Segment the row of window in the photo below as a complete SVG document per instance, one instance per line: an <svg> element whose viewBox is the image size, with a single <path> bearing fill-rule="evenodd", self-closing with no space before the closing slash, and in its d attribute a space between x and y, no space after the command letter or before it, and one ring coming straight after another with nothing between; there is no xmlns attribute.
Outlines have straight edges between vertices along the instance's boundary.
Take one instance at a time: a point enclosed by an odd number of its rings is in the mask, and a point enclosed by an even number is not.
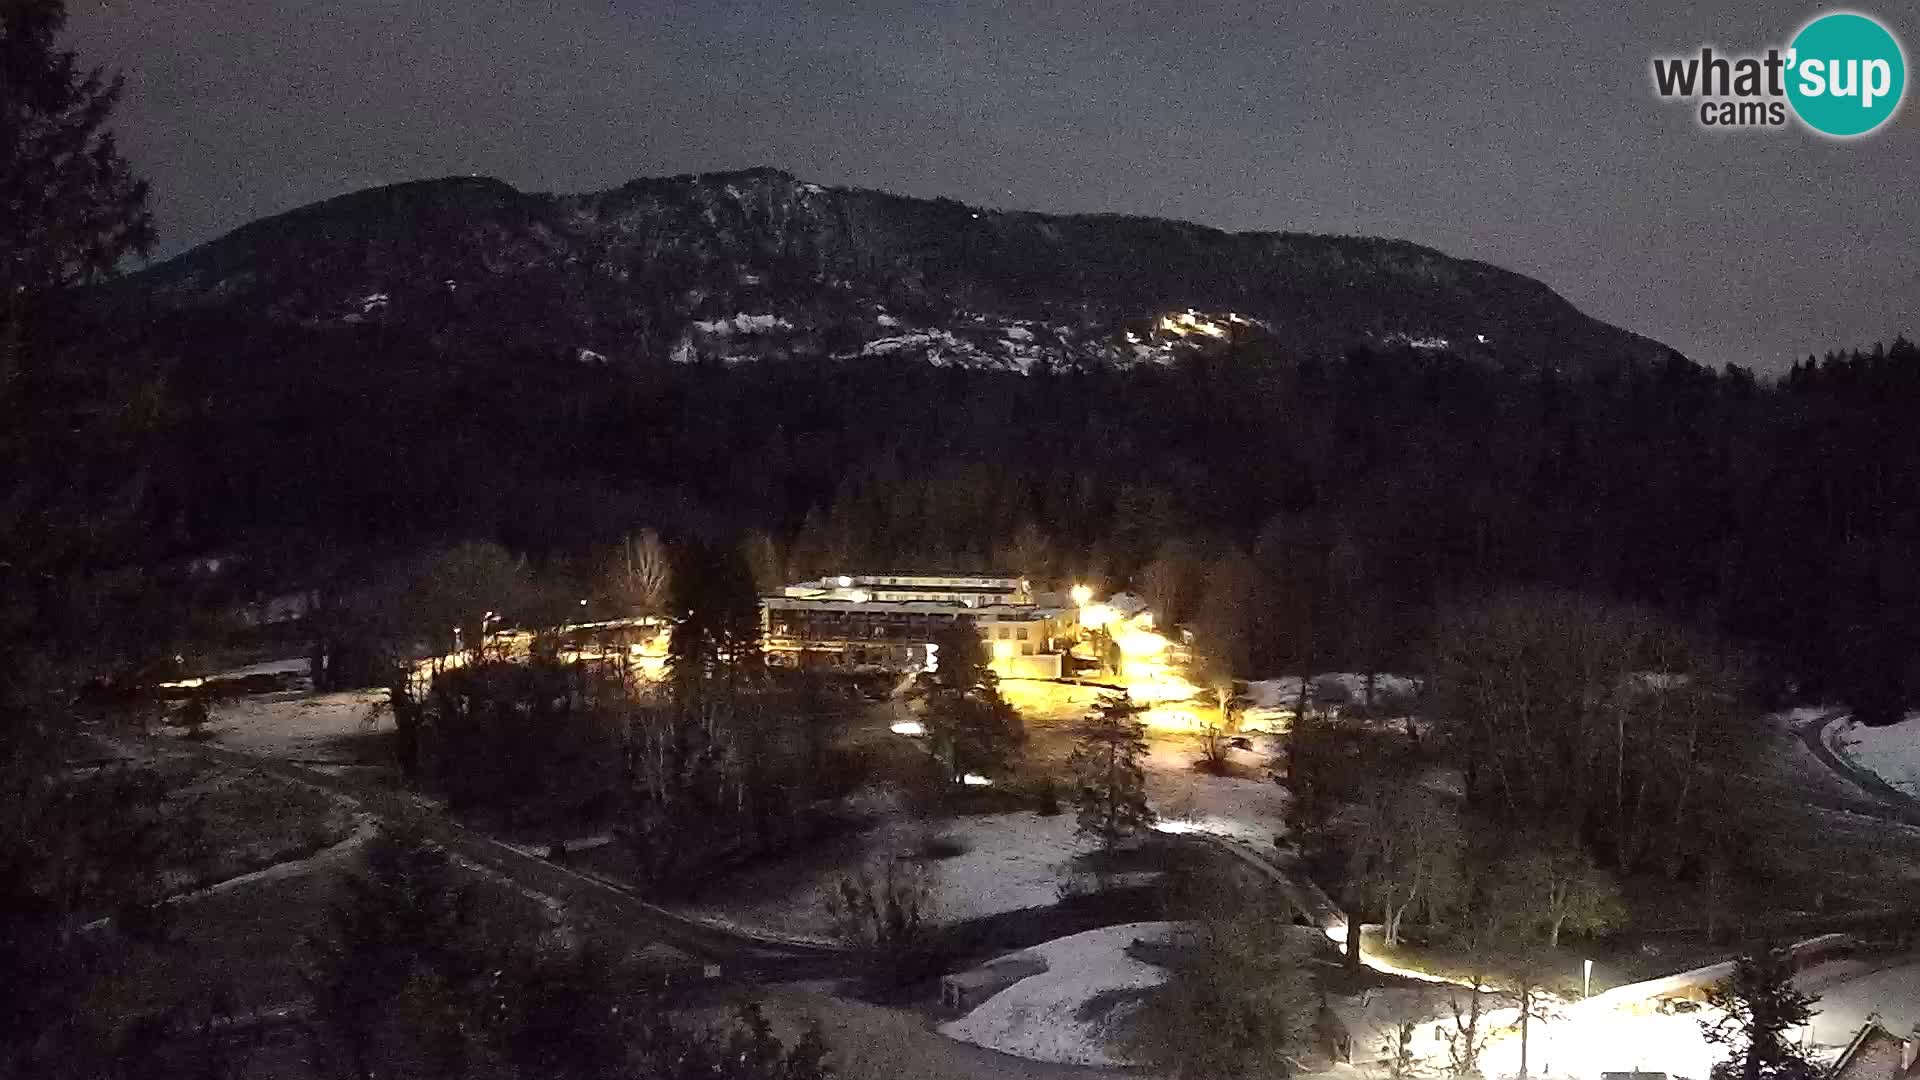
<svg viewBox="0 0 1920 1080"><path fill-rule="evenodd" d="M911 631L917 628L924 628L925 624L904 625L891 622L875 624L871 623L856 623L841 619L823 619L816 616L798 619L770 619L770 631L777 636L788 637L800 634L814 634L826 636L862 636L877 639L893 636L912 637ZM1040 639L1042 635L1033 627L1026 625L1003 625L992 627L991 639L996 640L1028 641Z"/></svg>

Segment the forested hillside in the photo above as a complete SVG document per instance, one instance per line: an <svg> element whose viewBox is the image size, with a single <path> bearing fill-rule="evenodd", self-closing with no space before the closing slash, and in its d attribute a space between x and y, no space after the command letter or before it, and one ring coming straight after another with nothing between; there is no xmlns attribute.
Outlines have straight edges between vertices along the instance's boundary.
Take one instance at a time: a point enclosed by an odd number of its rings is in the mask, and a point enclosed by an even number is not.
<svg viewBox="0 0 1920 1080"><path fill-rule="evenodd" d="M766 532L796 575L855 565L991 566L1141 585L1150 574L1178 615L1198 610L1204 592L1235 593L1253 628L1250 659L1261 669L1302 660L1360 662L1353 652L1410 649L1434 601L1500 584L1550 583L1649 602L1688 618L1720 623L1761 650L1777 687L1847 694L1867 710L1890 710L1907 685L1920 626L1920 579L1908 554L1920 539L1920 443L1908 420L1920 377L1912 343L1807 362L1775 386L1738 369L1716 374L1677 358L1600 377L1502 369L1426 349L1356 350L1332 361L1296 356L1271 340L1242 343L1164 367L1014 373L869 360L621 368L449 364L436 349L374 325L292 330L205 313L87 343L73 369L164 370L164 404L147 435L141 499L158 552L254 551L275 585L356 556L462 537L495 538L540 560L565 560L645 526L673 535ZM242 365L200 355L197 342L239 340L274 363Z"/></svg>

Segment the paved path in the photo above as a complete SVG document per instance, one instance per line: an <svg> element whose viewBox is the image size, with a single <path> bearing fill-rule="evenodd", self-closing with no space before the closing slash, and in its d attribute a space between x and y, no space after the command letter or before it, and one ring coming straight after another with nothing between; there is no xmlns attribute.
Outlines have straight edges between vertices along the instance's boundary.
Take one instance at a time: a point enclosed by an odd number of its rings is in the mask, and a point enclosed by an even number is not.
<svg viewBox="0 0 1920 1080"><path fill-rule="evenodd" d="M916 1014L837 997L815 987L791 986L774 989L764 1003L770 1020L788 1037L816 1021L832 1053L837 1075L847 1080L897 1080L901 1078L935 1077L951 1080L1140 1080L1148 1074L1138 1070L1117 1070L1033 1061L947 1038L931 1028Z"/></svg>
<svg viewBox="0 0 1920 1080"><path fill-rule="evenodd" d="M171 746L235 766L254 768L288 782L318 788L353 802L359 810L381 821L413 827L446 847L454 856L504 877L524 889L567 905L638 947L659 941L689 956L691 961L728 979L769 980L817 979L850 973L858 959L842 950L759 937L741 929L709 925L650 903L627 886L529 854L449 820L438 806L416 795L270 758L181 740Z"/></svg>
<svg viewBox="0 0 1920 1080"><path fill-rule="evenodd" d="M1210 841L1253 869L1277 888L1299 916L1323 931L1346 928L1348 921L1346 914L1309 878L1261 851L1254 845L1234 838L1201 832L1192 834Z"/></svg>
<svg viewBox="0 0 1920 1080"><path fill-rule="evenodd" d="M902 1076L942 1080L1140 1080L1142 1073L1030 1061L946 1038L917 1014L833 996L823 981L850 973L858 959L843 951L758 938L744 931L710 926L649 903L624 886L533 856L448 820L439 807L417 796L271 758L208 745L181 742L170 745L229 764L257 769L291 783L310 785L353 802L360 812L376 820L412 826L446 846L460 861L477 864L521 887L579 910L637 947L660 941L719 971L726 980L766 984L767 1013L789 1037L817 1022L831 1049L838 1074L848 1080L893 1080ZM258 1029L283 1039L307 1010L306 1002L294 1002L227 1021L236 1032Z"/></svg>
<svg viewBox="0 0 1920 1080"><path fill-rule="evenodd" d="M1873 772L1862 768L1833 751L1826 742L1825 731L1832 724L1849 716L1843 710L1833 710L1797 727L1796 732L1811 752L1832 771L1851 782L1872 798L1886 816L1920 828L1920 800L1893 786Z"/></svg>

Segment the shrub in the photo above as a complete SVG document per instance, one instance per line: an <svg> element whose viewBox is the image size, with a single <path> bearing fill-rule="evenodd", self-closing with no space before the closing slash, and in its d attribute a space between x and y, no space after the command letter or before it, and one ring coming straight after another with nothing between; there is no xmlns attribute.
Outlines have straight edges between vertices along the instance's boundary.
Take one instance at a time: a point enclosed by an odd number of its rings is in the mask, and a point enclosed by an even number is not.
<svg viewBox="0 0 1920 1080"><path fill-rule="evenodd" d="M1063 812L1056 783L1051 778L1041 782L1036 795L1036 812L1042 816L1056 816Z"/></svg>
<svg viewBox="0 0 1920 1080"><path fill-rule="evenodd" d="M869 977L876 989L886 990L904 986L936 973L938 957L934 902L929 878L920 863L892 858L839 877L825 903L837 935L850 945L869 953Z"/></svg>
<svg viewBox="0 0 1920 1080"><path fill-rule="evenodd" d="M921 834L917 848L917 855L924 860L942 860L956 857L966 853L969 849L965 843L950 833L933 828L926 828Z"/></svg>

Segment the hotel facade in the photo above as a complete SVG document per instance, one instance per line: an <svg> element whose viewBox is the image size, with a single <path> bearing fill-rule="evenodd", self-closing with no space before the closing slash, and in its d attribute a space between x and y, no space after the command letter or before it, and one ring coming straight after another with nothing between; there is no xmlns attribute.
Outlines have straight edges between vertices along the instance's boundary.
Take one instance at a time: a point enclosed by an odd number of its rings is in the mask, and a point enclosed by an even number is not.
<svg viewBox="0 0 1920 1080"><path fill-rule="evenodd" d="M1064 655L1078 633L1078 617L1073 607L1037 604L1027 581L1014 577L912 573L837 575L791 585L761 600L764 643L769 663L789 667L814 666L853 671L915 672L926 669L930 645L942 630L961 618L970 620L985 643L995 671L1004 677L1057 678L1063 674Z"/></svg>

